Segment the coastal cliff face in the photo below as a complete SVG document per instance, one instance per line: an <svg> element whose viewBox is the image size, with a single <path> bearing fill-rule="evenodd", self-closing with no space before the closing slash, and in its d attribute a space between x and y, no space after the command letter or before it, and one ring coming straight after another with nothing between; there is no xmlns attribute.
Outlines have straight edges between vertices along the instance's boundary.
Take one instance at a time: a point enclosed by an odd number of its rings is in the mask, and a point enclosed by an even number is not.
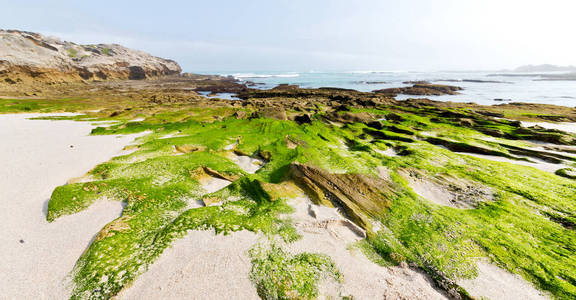
<svg viewBox="0 0 576 300"><path fill-rule="evenodd" d="M15 30L0 30L0 82L10 84L33 82L55 83L119 79L146 79L160 76L181 74L181 67L174 61L153 56L145 52L134 50L115 44L80 45L35 33Z"/></svg>

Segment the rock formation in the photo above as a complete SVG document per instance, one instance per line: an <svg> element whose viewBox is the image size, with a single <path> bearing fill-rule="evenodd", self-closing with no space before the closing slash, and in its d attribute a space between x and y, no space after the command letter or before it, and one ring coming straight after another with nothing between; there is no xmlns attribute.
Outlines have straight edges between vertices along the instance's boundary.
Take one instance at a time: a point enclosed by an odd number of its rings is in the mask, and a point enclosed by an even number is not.
<svg viewBox="0 0 576 300"><path fill-rule="evenodd" d="M445 95L453 95L458 94L458 91L462 90L462 88L455 86L448 85L432 84L425 82L405 82L408 83L413 83L413 86L409 87L391 88L376 90L373 92L393 97L394 97L400 94L411 95L425 96L429 96L434 95L434 96Z"/></svg>
<svg viewBox="0 0 576 300"><path fill-rule="evenodd" d="M0 82L10 84L34 82L55 83L118 79L144 79L167 75L181 74L181 67L174 61L155 57L144 52L130 49L114 44L80 45L35 33L13 30L0 30Z"/></svg>

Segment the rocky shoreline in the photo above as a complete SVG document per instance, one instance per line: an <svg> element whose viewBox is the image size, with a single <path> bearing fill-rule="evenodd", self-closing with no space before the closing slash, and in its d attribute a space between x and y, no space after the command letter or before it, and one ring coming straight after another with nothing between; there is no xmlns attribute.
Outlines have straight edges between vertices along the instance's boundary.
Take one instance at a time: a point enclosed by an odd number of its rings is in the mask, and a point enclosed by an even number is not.
<svg viewBox="0 0 576 300"><path fill-rule="evenodd" d="M89 210L105 199L123 203L121 215L98 230L70 273L72 282L69 297L81 299L107 299L152 293L153 297L192 297L232 295L263 299L363 298L470 299L496 295L504 299L573 298L576 294L575 226L576 222L576 137L569 122L576 122L576 109L553 105L514 103L488 106L417 99L395 100L397 94L432 95L459 93L460 87L410 81L411 86L367 92L330 87L310 89L284 84L270 89L256 89L253 84L222 76L181 74L178 66L156 69L171 62L146 56L150 63L131 80L130 63L98 66L111 71L104 78L94 72L85 78L69 64L55 73L25 69L21 73L12 65L4 69L0 86L0 113L75 113L42 119L92 122L92 136L141 135L123 154L93 167L87 174L55 188L48 201L43 226L58 225L67 218ZM77 64L64 49L95 49L105 55L103 48L52 42L31 33L1 31L43 49L68 56L63 62ZM240 100L219 99L218 93L234 93ZM540 122L568 122L555 129ZM11 260L23 259L13 250ZM198 276L199 272L208 272L215 276ZM46 282L33 282L47 290ZM207 92L217 97L205 97L198 93ZM227 275L224 270L239 270Z"/></svg>

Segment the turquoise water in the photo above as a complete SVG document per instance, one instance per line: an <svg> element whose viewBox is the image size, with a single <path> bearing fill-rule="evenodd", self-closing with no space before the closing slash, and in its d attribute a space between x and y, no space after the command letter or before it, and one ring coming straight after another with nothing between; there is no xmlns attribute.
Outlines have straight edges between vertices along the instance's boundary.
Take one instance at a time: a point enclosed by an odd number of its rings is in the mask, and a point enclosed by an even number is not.
<svg viewBox="0 0 576 300"><path fill-rule="evenodd" d="M460 86L464 88L460 95L434 96L427 96L426 98L444 101L465 102L472 102L487 105L511 102L522 102L551 104L576 107L576 81L541 81L536 75L528 77L495 76L491 73L483 72L389 72L367 71L365 72L287 72L283 73L263 72L237 72L217 73L223 75L232 75L240 80L261 83L258 88L270 88L282 83L295 84L307 88L330 87L348 88L363 91L369 91L386 88L408 86L402 82L424 80L440 84L448 84ZM459 80L471 80L492 81L496 82L468 82ZM418 96L409 96L399 95L398 99L414 98ZM502 99L500 102L494 99Z"/></svg>

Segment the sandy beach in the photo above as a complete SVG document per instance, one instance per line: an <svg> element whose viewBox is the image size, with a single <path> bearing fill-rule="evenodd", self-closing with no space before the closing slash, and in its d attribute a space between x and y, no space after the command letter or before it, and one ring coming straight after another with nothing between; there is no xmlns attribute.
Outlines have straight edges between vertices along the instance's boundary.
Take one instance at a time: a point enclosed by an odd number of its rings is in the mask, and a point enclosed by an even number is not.
<svg viewBox="0 0 576 300"><path fill-rule="evenodd" d="M252 232L246 231L236 232L229 235L215 235L213 230L205 231L191 231L183 238L178 240L160 256L156 262L130 286L118 295L118 299L235 299L259 299L256 289L249 279L249 274L251 267L248 251L258 240L258 236Z"/></svg>
<svg viewBox="0 0 576 300"><path fill-rule="evenodd" d="M99 163L107 161L113 156L129 153L121 150L137 136L88 136L94 124L82 122L37 120L29 120L38 114L19 114L15 115L0 115L0 154L2 166L0 170L0 203L3 208L0 212L0 222L3 234L0 238L0 280L2 287L0 299L11 299L15 296L27 299L67 299L70 295L70 273L76 261L102 227L122 214L121 202L100 200L83 212L60 218L51 224L46 221L46 208L52 190L72 178L81 176ZM215 236L212 231L194 231L177 241L139 278L119 295L119 299L144 299L200 297L204 298L239 297L246 299L259 298L249 278L250 260L246 252L258 242L258 235L245 231L226 236ZM437 289L426 275L407 267L381 267L370 261L358 251L352 251L348 246L364 237L347 225L346 220L333 209L316 206L303 194L289 203L296 211L291 215L303 239L287 247L294 253L307 252L329 254L345 277L342 286L335 286L330 281L321 285L322 295L353 295L362 299L378 297L409 297L413 299L444 299L445 294ZM459 282L474 295L498 297L508 292L526 299L547 298L520 278L485 262L480 265L481 276L473 280L463 280ZM252 173L261 167L262 162L256 164L247 157L234 156L230 158L247 172ZM207 193L218 190L231 183L224 180L206 184ZM483 293L490 287L499 289L494 293Z"/></svg>
<svg viewBox="0 0 576 300"><path fill-rule="evenodd" d="M48 200L54 188L65 183L71 178L81 176L96 165L120 154L122 148L133 140L135 136L88 136L93 127L90 123L67 121L27 120L38 115L26 114L0 115L0 207L0 226L2 233L0 237L0 299L54 299L65 299L69 297L68 275L78 258L89 244L94 236L104 225L121 215L122 207L120 202L104 201L97 202L87 210L77 214L63 217L52 223L46 221L46 209Z"/></svg>
<svg viewBox="0 0 576 300"><path fill-rule="evenodd" d="M6 1L0 21L0 300L65 300L282 299L427 300L460 299L505 300L576 299L576 73L575 40L566 38L576 26L576 0L539 1L368 1L359 5L345 1L254 1L183 1L142 5L141 1L80 2Z"/></svg>

